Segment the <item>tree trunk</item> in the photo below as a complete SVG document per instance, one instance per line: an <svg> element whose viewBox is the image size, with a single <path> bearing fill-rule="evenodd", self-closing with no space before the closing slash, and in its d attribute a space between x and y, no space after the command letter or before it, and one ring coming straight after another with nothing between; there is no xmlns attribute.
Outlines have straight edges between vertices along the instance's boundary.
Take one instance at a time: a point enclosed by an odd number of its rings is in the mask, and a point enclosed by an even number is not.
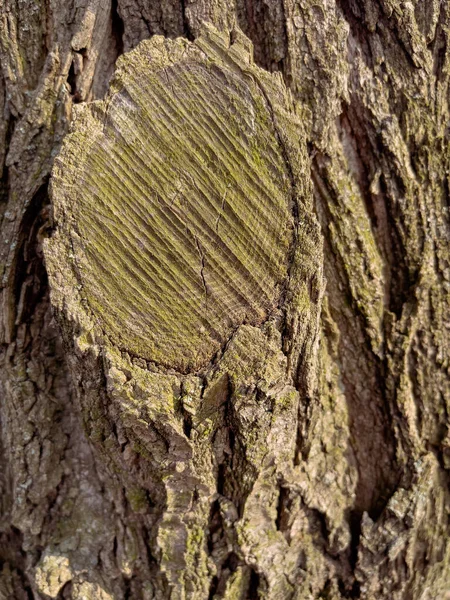
<svg viewBox="0 0 450 600"><path fill-rule="evenodd" d="M0 599L320 599L450 599L450 431L450 395L449 130L449 1L293 0L77 1L1 0L0 154L2 169L0 205L0 425Z"/></svg>

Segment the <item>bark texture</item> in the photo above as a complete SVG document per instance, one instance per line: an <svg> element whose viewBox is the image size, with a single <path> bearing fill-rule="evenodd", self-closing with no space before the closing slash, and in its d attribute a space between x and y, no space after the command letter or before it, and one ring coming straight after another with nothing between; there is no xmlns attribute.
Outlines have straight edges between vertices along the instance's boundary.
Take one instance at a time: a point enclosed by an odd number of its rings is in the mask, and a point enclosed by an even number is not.
<svg viewBox="0 0 450 600"><path fill-rule="evenodd" d="M0 0L1 103L0 296L0 448L0 599L298 599L341 598L445 600L450 590L449 497L450 440L449 87L450 2L283 0L85 1Z"/></svg>

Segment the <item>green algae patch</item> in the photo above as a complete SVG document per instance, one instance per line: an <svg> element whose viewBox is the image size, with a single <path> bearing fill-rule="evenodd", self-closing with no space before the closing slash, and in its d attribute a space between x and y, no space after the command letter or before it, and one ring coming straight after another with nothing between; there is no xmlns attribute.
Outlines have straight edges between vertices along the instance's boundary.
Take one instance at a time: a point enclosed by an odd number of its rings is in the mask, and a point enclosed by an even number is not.
<svg viewBox="0 0 450 600"><path fill-rule="evenodd" d="M296 201L296 150L302 141L288 133L299 127L294 105L280 78L267 74L252 63L251 48L240 35L231 46L229 37L208 26L199 41L169 40L155 36L121 58L107 99L77 108L71 134L66 139L53 170L51 188L58 242L50 241L45 252L55 297L70 294L67 284L60 286L60 271L68 271L77 284L81 307L99 332L119 348L139 357L185 372L204 367L240 324L261 325L278 305L288 277L290 251L294 234L293 205ZM55 302L67 307L74 299L58 298Z"/></svg>

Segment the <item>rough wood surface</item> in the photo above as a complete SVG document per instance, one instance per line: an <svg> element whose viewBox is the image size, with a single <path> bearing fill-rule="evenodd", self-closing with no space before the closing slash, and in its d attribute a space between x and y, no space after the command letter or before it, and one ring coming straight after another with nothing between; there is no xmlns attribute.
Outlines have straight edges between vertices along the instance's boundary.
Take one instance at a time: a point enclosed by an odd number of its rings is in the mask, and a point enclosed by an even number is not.
<svg viewBox="0 0 450 600"><path fill-rule="evenodd" d="M146 2L142 0L25 2L0 0L1 105L0 286L0 425L0 598L109 599L221 598L445 600L449 594L449 323L449 50L450 3L390 0L183 1ZM105 102L73 111L73 105L104 98L118 56L126 52L117 69L124 74L142 39L146 48L182 48L201 54L203 19L226 31L224 53L214 59L226 73L225 56L235 47L243 61L219 90L232 99L235 84L246 90L245 111L261 97L258 81L271 88L257 113L268 122L262 138L270 142L283 183L257 211L279 205L286 222L282 252L265 260L286 270L269 278L259 256L251 263L268 281L260 295L240 290L255 312L247 322L237 313L216 337L210 334L220 321L221 288L206 259L204 273L215 303L205 317L208 342L197 360L176 348L167 361L146 352L125 353L119 334L137 342L132 330L115 333L112 315L135 310L136 293L121 308L91 281L90 299L102 299L94 311L83 301L79 265L96 270L81 242L93 235L95 222L73 209L82 165L99 154L78 151L66 177L76 177L73 194L62 194L66 180L59 161L55 167L54 206L50 206L47 188L50 171L74 115L74 135L88 116L98 120ZM112 111L96 138L113 145L114 117L122 115L122 132L129 136L128 97L109 95ZM210 227L217 215L221 234L223 180L215 176L218 160L209 167L212 208L200 215ZM286 108L288 115L279 128L294 144L298 159L285 161L268 106ZM204 290L198 250L185 255L192 265L194 295ZM58 328L51 315L43 241L46 245ZM208 236L195 219L196 233L211 253L222 235ZM171 96L168 79L154 77L149 89L164 89L162 108ZM290 164L296 184L296 201L289 203L285 164ZM197 120L223 96L215 94L211 102L193 106ZM191 207L201 196L190 182L183 181ZM230 118L219 126L225 133L235 121L245 131L249 121ZM89 228L72 230L64 208ZM247 279L238 271L224 297ZM173 340L188 333L172 319ZM178 187L172 182L161 195L163 204ZM255 67L249 61L250 44L236 26L253 42ZM52 234L49 216L55 209L57 232ZM245 164L256 169L257 157L246 155ZM118 259L102 245L109 265ZM110 271L101 285L115 285ZM100 185L91 167L91 187ZM180 78L180 65L169 71Z"/></svg>
<svg viewBox="0 0 450 600"><path fill-rule="evenodd" d="M270 77L250 62L249 53L237 43L228 48L229 36L202 36L194 45L180 38L175 43L156 36L120 61L106 100L86 105L77 112L74 126L56 162L52 179L52 202L58 227L56 236L64 247L48 254L47 264L52 272L57 268L63 280L70 269L79 283L81 297L112 341L119 347L136 356L186 372L206 365L241 323L260 324L276 309L287 283L294 232L293 212L297 187L291 162L298 162L294 132L300 128L291 102L280 78Z"/></svg>

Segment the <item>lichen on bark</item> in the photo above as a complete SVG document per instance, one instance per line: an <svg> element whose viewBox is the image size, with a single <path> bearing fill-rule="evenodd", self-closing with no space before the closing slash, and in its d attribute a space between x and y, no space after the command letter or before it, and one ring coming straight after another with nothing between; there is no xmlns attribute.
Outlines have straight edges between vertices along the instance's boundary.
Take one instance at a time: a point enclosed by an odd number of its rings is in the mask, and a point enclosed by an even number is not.
<svg viewBox="0 0 450 600"><path fill-rule="evenodd" d="M289 598L446 599L449 579L448 512L449 295L448 150L449 2L266 0L229 0L146 3L140 0L28 2L0 1L0 103L5 119L0 129L2 172L0 202L0 366L1 437L0 598L51 598ZM112 135L117 114L132 148L145 133L131 128L137 107L123 91L126 65L141 56L138 43L148 37L147 54L174 48L196 57L214 56L205 68L224 78L211 102L190 104L192 137L183 136L194 162L204 160L191 191L191 211L199 183L213 182L211 211L199 215L213 232L191 252L197 302L226 289L211 272L208 256L224 234L228 180L219 168L231 169L225 152L215 161L205 155L211 140L233 131L244 148L258 127L241 117L251 105L263 124L255 149L238 160L248 168L233 170L233 182L247 178L244 193L255 200L256 214L278 207L278 246L264 259L244 256L261 276L270 264L274 275L252 288L241 269L232 277L249 308L248 317L234 316L195 360L174 350L166 361L141 351L128 354L98 316L80 281L80 256L91 229L70 229L59 193L70 176L77 195L84 177L76 164L61 172L61 158L55 167L54 202L47 195L48 176L77 104L73 137L91 117L96 133L75 159L88 164L87 146ZM155 78L146 88L153 107L156 89L169 101L172 91L198 90L199 76L188 83L182 58L167 67L174 78ZM203 111L214 111L216 128L200 135L204 143L191 152ZM132 50L120 60L106 110L104 96L118 55ZM133 190L151 183L142 168L129 184ZM187 156L185 150L177 156L165 153L167 171ZM225 32L201 37L204 19ZM50 291L41 248L48 236ZM214 89L206 76L200 86L204 98ZM264 139L275 152L269 159L258 146ZM48 215L56 210L58 231L52 234ZM155 71L137 63L142 82ZM56 308L57 328L50 314L49 290ZM235 24L253 41L255 66L249 58L251 45ZM181 147L172 129L168 138L173 149ZM124 315L114 303L102 313ZM223 316L210 304L216 327ZM263 170L262 187L250 175ZM179 189L165 180L163 194ZM158 107L175 110L163 97ZM114 259L102 243L107 263Z"/></svg>
<svg viewBox="0 0 450 600"><path fill-rule="evenodd" d="M257 568L271 598L290 595L298 568L296 547L291 550L276 525L280 479L294 479L299 393L293 385L302 361L309 369L314 359L322 290L319 228L303 181L308 177L305 140L296 107L281 79L257 68L252 61L251 44L237 29L231 38L209 26L195 43L154 38L122 58L105 102L87 105L78 113L53 170L52 195L56 230L44 246L53 302L68 347L73 348L72 377L84 385L78 396L84 412L103 402L113 411L115 427L123 427L122 441L141 457L139 482L131 477L102 417L90 424L89 436L98 444L125 482L125 490L138 483L139 503L134 492L129 493L132 504L146 508L146 493L155 508L155 522L150 549L174 597L206 597L215 586L226 584L225 566L231 555L244 565L242 583L249 586L249 567ZM221 520L225 509L233 515L227 545L221 552L210 554L206 534L214 505ZM303 349L283 343L284 330L295 331L302 318ZM203 338L190 340L190 324L204 331ZM140 252L134 237L146 235ZM127 261L137 266L121 273ZM143 177L141 186L132 188L136 178ZM212 332L222 334L214 345ZM98 384L106 376L106 391ZM143 305L127 289L142 297Z"/></svg>

